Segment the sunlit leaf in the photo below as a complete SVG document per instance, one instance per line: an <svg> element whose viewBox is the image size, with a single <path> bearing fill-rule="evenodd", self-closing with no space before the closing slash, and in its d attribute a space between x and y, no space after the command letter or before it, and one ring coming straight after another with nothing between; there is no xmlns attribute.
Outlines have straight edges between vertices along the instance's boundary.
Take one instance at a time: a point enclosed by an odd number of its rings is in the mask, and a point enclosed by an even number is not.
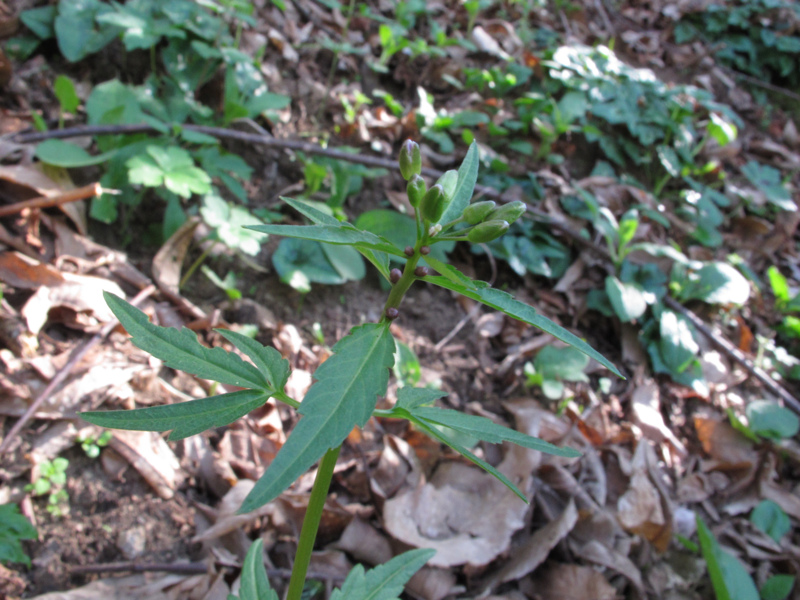
<svg viewBox="0 0 800 600"><path fill-rule="evenodd" d="M458 170L458 178L451 201L440 220L441 223L446 223L459 217L470 202L477 179L479 163L479 151L477 143L473 142Z"/></svg>
<svg viewBox="0 0 800 600"><path fill-rule="evenodd" d="M640 287L637 284L621 282L617 277L612 276L608 276L605 281L605 290L607 294L614 311L623 323L631 322L641 317L645 312L647 308L647 303Z"/></svg>
<svg viewBox="0 0 800 600"><path fill-rule="evenodd" d="M248 229L264 233L341 245L347 245L359 248L365 248L404 257L403 251L384 239L371 233L346 225L339 226L325 225L317 225L303 226L266 224L255 226L249 226Z"/></svg>
<svg viewBox="0 0 800 600"><path fill-rule="evenodd" d="M395 345L386 323L363 325L355 328L333 347L333 354L313 374L317 381L310 387L298 410L303 416L264 474L244 502L239 512L248 512L274 499L315 463L328 449L338 447L355 426L362 427L371 416L379 395L385 394L390 370L393 364Z"/></svg>
<svg viewBox="0 0 800 600"><path fill-rule="evenodd" d="M394 600L402 594L406 582L435 555L435 551L427 549L418 549L409 551L395 557L389 561L365 572L362 565L356 565L347 576L341 588L334 591L330 596L331 600Z"/></svg>
<svg viewBox="0 0 800 600"><path fill-rule="evenodd" d="M616 367L609 361L585 342L570 332L545 317L539 315L533 307L518 301L505 292L491 288L485 282L473 282L475 287L469 287L442 276L430 276L423 279L428 282L449 289L500 311L514 318L532 325L574 347L594 359L617 375L623 377Z"/></svg>
<svg viewBox="0 0 800 600"><path fill-rule="evenodd" d="M180 440L212 428L220 427L229 424L265 403L269 397L269 393L260 389L236 391L226 394L172 404L155 406L131 410L96 411L80 413L82 418L96 425L116 429L146 431L172 431L169 440Z"/></svg>
<svg viewBox="0 0 800 600"><path fill-rule="evenodd" d="M131 336L131 340L137 347L162 360L166 366L225 384L246 388L269 389L269 384L255 366L242 360L240 357L221 348L209 348L200 344L195 333L188 329L179 330L174 328L160 327L150 323L146 315L139 310L115 295L105 292L104 297L109 307Z"/></svg>
<svg viewBox="0 0 800 600"><path fill-rule="evenodd" d="M756 434L763 437L777 440L790 438L796 435L800 429L800 419L789 409L781 406L775 402L764 400L757 400L748 404L746 412L750 429Z"/></svg>
<svg viewBox="0 0 800 600"><path fill-rule="evenodd" d="M444 426L489 443L499 443L506 441L528 448L554 455L571 458L579 457L582 453L570 448L561 448L540 439L497 424L487 418L463 413L458 411L433 407L417 406L410 411L413 416L431 423Z"/></svg>

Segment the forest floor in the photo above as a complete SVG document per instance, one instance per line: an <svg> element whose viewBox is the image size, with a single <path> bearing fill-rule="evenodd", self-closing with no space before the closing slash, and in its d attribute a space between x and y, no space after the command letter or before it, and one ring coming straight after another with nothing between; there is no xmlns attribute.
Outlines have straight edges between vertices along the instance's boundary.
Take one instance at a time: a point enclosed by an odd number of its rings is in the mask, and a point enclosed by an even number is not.
<svg viewBox="0 0 800 600"><path fill-rule="evenodd" d="M530 217L489 253L458 244L446 258L463 272L507 291L584 339L621 369L623 381L598 364L555 352L552 336L435 286L414 286L392 331L401 345L385 404L394 402L398 385L434 386L449 392L441 403L584 452L580 460L564 460L508 446L479 445L475 452L516 477L531 501L526 505L475 467L402 422L373 419L344 444L311 567L309 598L327 598L356 562L375 565L412 546L434 548L438 554L406 587L407 598L604 599L622 598L685 599L754 597L735 588L742 574L754 580L763 600L800 597L800 467L797 428L800 321L798 243L800 14L763 2L715 38L713 2L582 0L574 2L321 2L294 0L282 7L261 1L237 36L240 51L254 57L270 92L291 99L255 118L233 119L228 128L272 137L267 145L225 139L221 144L253 170L240 184L252 215L299 224L279 196L317 200L349 220L403 207L401 175L391 166L403 139L419 140L427 168L456 169L473 138L481 144L480 198L527 201ZM285 392L300 401L332 346L354 326L379 319L387 291L375 271L353 278L270 237L255 255L207 240L221 229L198 211L197 195L174 202L151 191L119 203L115 220L89 202L62 203L70 190L100 182L106 165L52 166L25 140L39 116L52 129L92 123L91 92L108 80L140 84L153 63L146 51L126 52L119 38L101 52L68 62L56 40L46 39L22 61L11 51L12 41L30 37L31 22L16 17L40 3L6 0L0 10L0 148L0 505L14 502L37 529L36 539L21 541L30 562L0 563L0 599L227 598L251 540L264 538L273 585L285 586L313 477L307 475L276 500L244 518L235 511L285 441L298 417L273 401L230 425L176 442L152 432L114 431L109 438L77 415L86 410L151 406L211 395L213 384L170 369L134 346L101 299L104 290L132 299L159 324L190 327L207 344L230 347L214 329L246 327L289 360L293 371ZM224 70L193 93L196 102L220 112L227 102ZM377 161L368 167L298 149L285 141L356 151ZM69 112L53 83L61 74L73 81L79 104ZM278 255L311 280L310 290L291 283ZM636 224L632 242L651 244L627 255L621 223ZM712 588L709 546L728 571ZM109 148L88 134L76 142L93 155ZM212 271L178 283L198 258ZM54 200L48 209L17 204L42 195ZM759 47L747 28L758 28L761 40L795 40ZM746 37L752 49L729 58ZM729 15L742 4L719 0ZM711 533L698 541L699 517Z"/></svg>

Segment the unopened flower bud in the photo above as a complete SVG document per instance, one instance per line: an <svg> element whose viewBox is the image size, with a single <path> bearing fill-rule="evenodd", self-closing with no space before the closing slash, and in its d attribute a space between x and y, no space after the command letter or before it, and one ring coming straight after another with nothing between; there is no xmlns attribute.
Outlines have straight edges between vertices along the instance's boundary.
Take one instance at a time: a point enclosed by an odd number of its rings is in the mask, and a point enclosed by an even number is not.
<svg viewBox="0 0 800 600"><path fill-rule="evenodd" d="M394 320L398 318L399 314L399 310L397 308L391 307L387 309L386 309L385 313L386 317L390 320Z"/></svg>
<svg viewBox="0 0 800 600"><path fill-rule="evenodd" d="M412 257L414 254L414 248L411 246L406 246L404 250L404 254L409 257Z"/></svg>
<svg viewBox="0 0 800 600"><path fill-rule="evenodd" d="M436 224L431 226L428 231L428 236L430 237L434 237L439 233L442 231L442 227L440 224Z"/></svg>
<svg viewBox="0 0 800 600"><path fill-rule="evenodd" d="M418 277L424 277L428 275L428 268L424 266L419 266L415 268L414 274Z"/></svg>
<svg viewBox="0 0 800 600"><path fill-rule="evenodd" d="M402 145L398 159L401 173L405 180L410 180L414 174L418 175L421 171L421 155L419 145L408 138Z"/></svg>
<svg viewBox="0 0 800 600"><path fill-rule="evenodd" d="M526 204L521 201L514 201L498 208L491 212L486 218L488 220L499 220L506 221L510 224L514 222L524 214L526 210Z"/></svg>
<svg viewBox="0 0 800 600"><path fill-rule="evenodd" d="M429 246L422 246L420 249L420 254L423 255L429 255L431 250Z"/></svg>
<svg viewBox="0 0 800 600"><path fill-rule="evenodd" d="M445 198L449 201L453 197L458 180L458 172L455 170L448 170L435 182L442 187Z"/></svg>
<svg viewBox="0 0 800 600"><path fill-rule="evenodd" d="M467 238L471 243L486 243L498 238L504 234L510 226L508 222L503 220L491 220L480 223L468 231Z"/></svg>
<svg viewBox="0 0 800 600"><path fill-rule="evenodd" d="M429 189L423 198L420 205L420 212L423 220L433 223L437 223L444 213L446 203L446 199L441 185L437 184Z"/></svg>
<svg viewBox="0 0 800 600"><path fill-rule="evenodd" d="M424 179L419 174L415 174L408 180L407 189L407 194L410 205L415 208L419 206L426 193L427 189Z"/></svg>
<svg viewBox="0 0 800 600"><path fill-rule="evenodd" d="M481 201L467 206L462 214L465 221L470 225L474 225L484 220L489 213L493 211L496 205L494 201Z"/></svg>
<svg viewBox="0 0 800 600"><path fill-rule="evenodd" d="M399 268L395 268L390 271L390 280L392 284L396 284L401 278L402 277L402 273Z"/></svg>

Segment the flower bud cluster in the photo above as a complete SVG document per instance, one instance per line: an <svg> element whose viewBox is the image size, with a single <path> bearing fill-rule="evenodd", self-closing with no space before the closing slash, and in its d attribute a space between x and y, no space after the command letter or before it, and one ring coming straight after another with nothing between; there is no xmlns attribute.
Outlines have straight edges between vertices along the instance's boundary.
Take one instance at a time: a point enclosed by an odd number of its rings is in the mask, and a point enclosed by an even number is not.
<svg viewBox="0 0 800 600"><path fill-rule="evenodd" d="M418 231L420 226L427 228L427 238L431 239L441 234L441 240L467 240L474 243L485 243L496 239L505 233L513 223L521 217L526 210L526 204L521 201L512 202L498 207L494 201L481 201L467 206L459 217L444 224L438 223L447 212L455 194L459 179L459 172L455 170L446 171L430 189L421 175L421 155L419 145L408 139L402 144L398 160L401 173L407 181L407 193L409 202L416 212ZM466 224L467 228L454 231L449 230L458 223ZM413 249L407 247L406 254L410 257L413 253ZM420 254L427 254L421 249Z"/></svg>
<svg viewBox="0 0 800 600"><path fill-rule="evenodd" d="M526 204L520 200L497 207L493 201L482 201L468 206L462 214L462 219L472 227L465 230L467 240L473 243L486 243L498 238L506 233L511 224L520 218L526 210Z"/></svg>

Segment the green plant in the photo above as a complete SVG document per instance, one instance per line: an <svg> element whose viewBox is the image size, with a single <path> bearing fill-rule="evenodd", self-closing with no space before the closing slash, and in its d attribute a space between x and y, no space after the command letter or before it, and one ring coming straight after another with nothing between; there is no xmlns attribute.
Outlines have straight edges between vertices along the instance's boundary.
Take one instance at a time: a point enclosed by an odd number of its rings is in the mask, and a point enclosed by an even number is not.
<svg viewBox="0 0 800 600"><path fill-rule="evenodd" d="M31 566L30 558L25 554L20 541L36 539L38 534L35 527L20 513L16 504L2 504L0 508L0 562L5 564L12 563L22 563L29 567Z"/></svg>
<svg viewBox="0 0 800 600"><path fill-rule="evenodd" d="M554 346L545 346L536 356L533 363L525 363L524 372L529 386L537 385L541 387L544 394L548 399L559 400L563 398L565 393L564 382L585 382L589 379L584 373L589 361L588 356L570 347L559 348Z"/></svg>
<svg viewBox="0 0 800 600"><path fill-rule="evenodd" d="M764 400L756 400L749 403L746 408L745 413L747 420L746 424L739 419L732 410L728 408L728 413L731 424L748 438L758 443L765 439L777 441L794 437L800 430L800 419L789 409L781 406L775 402Z"/></svg>
<svg viewBox="0 0 800 600"><path fill-rule="evenodd" d="M451 290L545 331L591 357L619 376L618 369L589 345L508 294L461 274L458 270L433 258L431 247L443 241L467 240L477 230L483 239L503 233L509 223L492 216L519 217L519 205L497 208L483 220L461 229L477 178L478 164L477 145L471 146L459 170L445 175L430 191L419 185L419 148L410 140L402 145L400 162L405 176L411 180L409 200L415 210L413 235L405 249L383 237L341 221L308 204L287 198L283 200L310 220L312 225L253 225L255 231L355 249L376 267L391 287L379 321L356 326L332 348L333 354L314 372L315 381L301 403L287 395L283 389L289 375L289 364L276 350L231 330L219 333L253 361L246 362L233 352L202 346L193 332L153 326L144 314L116 296L106 294L106 302L129 333L134 344L164 361L167 366L244 389L214 397L130 411L83 412L84 419L104 427L171 432L170 439L179 439L229 423L273 398L295 408L302 417L277 455L243 503L240 512L247 512L273 500L321 458L300 537L287 599L299 600L324 504L341 445L354 426L363 427L371 417L405 419L422 432L447 445L494 476L525 501L525 495L499 471L457 441L461 433L493 444L508 441L537 450L573 458L577 453L498 425L488 419L432 406L446 392L408 386L398 389L397 403L390 409L376 409L377 398L385 394L391 369L395 362L396 344L389 326L400 314L403 298L414 283L422 281ZM367 574L356 568L339 594L350 599L382 597L394 598L397 593L375 596L374 585L380 585L391 562ZM424 551L402 557L400 570L418 568L429 557ZM402 269L390 268L389 255L406 260ZM419 264L423 256L429 266Z"/></svg>
<svg viewBox="0 0 800 600"><path fill-rule="evenodd" d="M62 516L68 509L69 496L67 491L64 487L67 480L66 471L69 465L69 460L60 456L51 461L45 460L39 466L39 477L32 483L25 486L25 491L31 492L35 496L48 495L47 510L54 517Z"/></svg>
<svg viewBox="0 0 800 600"><path fill-rule="evenodd" d="M109 431L105 431L97 437L92 436L78 437L76 441L80 444L82 449L89 458L97 458L99 455L102 448L108 445L114 435Z"/></svg>
<svg viewBox="0 0 800 600"><path fill-rule="evenodd" d="M777 574L769 577L759 591L745 566L734 556L722 548L703 520L697 515L696 520L701 553L706 563L716 600L785 600L791 592L795 582L794 576ZM773 507L761 508L766 505L762 502L755 510L751 518L756 526L763 529L762 525L769 525L765 522L766 517L757 515L757 511L763 514L768 510L773 511Z"/></svg>
<svg viewBox="0 0 800 600"><path fill-rule="evenodd" d="M673 380L701 392L707 390L698 356L700 348L693 325L686 318L665 306L664 299L668 294L681 303L699 300L709 304L744 305L750 297L750 283L732 264L719 261L705 263L691 260L673 246L634 241L641 219L640 211L651 219L659 216L645 206L629 209L619 221L590 194L583 192L580 198L567 199L564 206L574 215L588 219L605 240L614 271L605 278L603 289L592 289L587 296L587 306L609 317L615 316L623 323L640 323L640 340L649 355L653 371L670 375ZM646 262L647 255L656 259L667 258L673 262L669 277L653 262ZM633 260L634 253L640 255Z"/></svg>
<svg viewBox="0 0 800 600"><path fill-rule="evenodd" d="M106 192L92 202L90 216L105 223L131 219L131 211L141 204L146 194L160 198L165 204L161 238L166 239L185 221L191 199L197 195L216 195L219 183L244 203L247 196L240 182L249 178L251 170L239 157L221 150L216 139L183 129L183 123L227 124L238 118L275 117L275 111L288 105L289 98L269 93L254 58L237 49L242 27L254 25L252 4L238 0L211 2L138 0L121 4L87 0L78 3L63 1L55 5L22 12L20 18L38 40L55 39L64 57L71 62L80 60L119 40L127 61L139 61L145 56L149 58L150 72L128 84L115 79L96 85L84 104L89 124L151 124L163 134L152 140L140 134L100 136L95 139L100 154L93 156L78 146L59 140L49 140L38 145L36 154L44 162L68 168L104 163L106 171L100 182ZM69 79L59 76L53 86L63 112L75 112L80 101ZM221 110L200 100L205 96L198 91L215 77L223 79ZM120 195L107 191L121 189Z"/></svg>
<svg viewBox="0 0 800 600"><path fill-rule="evenodd" d="M742 0L723 4L712 3L702 11L688 13L677 23L674 32L675 40L679 45L700 38L712 48L717 59L724 64L743 72L774 83L788 83L792 86L798 85L798 67L800 63L800 37L796 35L796 26L800 19L800 8L796 3L779 0Z"/></svg>

